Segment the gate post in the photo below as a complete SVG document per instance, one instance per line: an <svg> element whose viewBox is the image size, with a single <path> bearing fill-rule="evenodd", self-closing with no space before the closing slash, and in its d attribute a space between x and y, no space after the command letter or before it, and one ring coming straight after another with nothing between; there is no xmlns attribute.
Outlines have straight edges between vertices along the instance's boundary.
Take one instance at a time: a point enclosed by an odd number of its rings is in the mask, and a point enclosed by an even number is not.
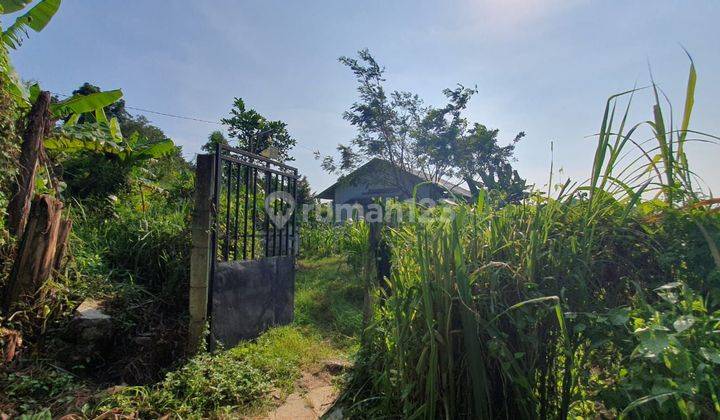
<svg viewBox="0 0 720 420"><path fill-rule="evenodd" d="M208 318L208 307L210 276L211 251L210 240L213 180L214 174L214 156L206 154L197 155L194 203L194 207L191 230L192 234L192 245L190 263L189 316L190 316L187 349L189 353L195 353L200 347Z"/></svg>

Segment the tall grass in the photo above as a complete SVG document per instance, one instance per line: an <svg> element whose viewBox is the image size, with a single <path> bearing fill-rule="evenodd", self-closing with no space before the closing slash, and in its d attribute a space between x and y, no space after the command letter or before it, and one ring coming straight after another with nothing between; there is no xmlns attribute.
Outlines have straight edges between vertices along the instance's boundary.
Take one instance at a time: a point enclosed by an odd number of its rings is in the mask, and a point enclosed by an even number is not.
<svg viewBox="0 0 720 420"><path fill-rule="evenodd" d="M367 241L369 230L368 226L363 220L338 224L315 223L304 225L301 229L301 235L300 255L304 258L322 258L334 256L344 256L352 268L359 271L366 269L366 264L369 252Z"/></svg>
<svg viewBox="0 0 720 420"><path fill-rule="evenodd" d="M692 185L693 175L684 152L688 136L696 76L691 65L683 116L678 130L664 114L657 85L651 88L655 101L651 121L631 126L627 123L635 90L610 97L604 114L589 183L577 187L566 181L554 198L537 192L523 203L496 208L482 194L476 204L456 206L454 220L439 218L402 224L387 231L393 252L393 270L370 326L346 400L352 413L413 418L539 418L598 417L619 415L709 417L720 415L717 397L720 356L720 338L710 330L718 327L718 301L714 287L720 279L720 264L714 259L720 237L720 218ZM654 145L634 140L645 123L652 128ZM704 330L674 324L683 316L692 316ZM666 292L677 288L684 290L669 299ZM621 113L615 110L623 99L628 101Z"/></svg>

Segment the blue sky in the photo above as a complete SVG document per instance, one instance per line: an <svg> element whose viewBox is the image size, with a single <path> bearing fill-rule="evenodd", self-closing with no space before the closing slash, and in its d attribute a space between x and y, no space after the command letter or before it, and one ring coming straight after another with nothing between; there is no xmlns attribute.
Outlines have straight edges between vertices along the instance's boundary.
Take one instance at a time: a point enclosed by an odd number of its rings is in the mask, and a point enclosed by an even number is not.
<svg viewBox="0 0 720 420"><path fill-rule="evenodd" d="M684 46L693 54L699 75L693 127L719 136L720 130L720 1L537 1L525 0L449 1L225 1L65 0L56 18L41 34L35 34L11 57L22 78L38 80L46 90L68 93L87 80L106 89L122 88L129 106L217 121L226 115L235 95L268 117L285 120L299 144L294 153L299 167L317 192L333 182L334 177L323 173L311 150L331 152L338 143L347 143L355 133L341 115L356 98L354 76L336 60L367 47L387 69L388 88L415 91L429 104L442 105L442 89L460 83L480 89L466 113L470 119L501 130L502 141L510 141L519 130L528 134L517 149L517 170L537 186L547 183L553 140L555 169L562 168L564 175L580 180L588 175L595 143L586 137L597 131L607 96L648 82L648 61L655 77L679 110L682 104L689 63L680 46ZM153 115L146 116L183 147L190 159L218 126ZM713 190L720 190L719 146L698 145L690 147L691 161ZM646 94L635 101L636 120L649 118L650 99Z"/></svg>

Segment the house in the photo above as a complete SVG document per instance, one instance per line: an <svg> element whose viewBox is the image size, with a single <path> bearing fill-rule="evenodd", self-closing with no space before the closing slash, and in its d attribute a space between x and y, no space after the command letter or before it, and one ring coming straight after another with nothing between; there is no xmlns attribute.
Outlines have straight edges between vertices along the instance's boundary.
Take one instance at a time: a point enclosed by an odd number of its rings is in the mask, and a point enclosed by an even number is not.
<svg viewBox="0 0 720 420"><path fill-rule="evenodd" d="M437 202L448 200L452 201L461 200L468 201L471 197L471 192L453 183L443 180L429 182L421 172L412 170L404 170L385 160L378 158L374 158L354 171L340 178L337 182L315 196L321 199L332 200L334 205L360 205L365 208L375 200L392 198L403 201L412 198L415 187L417 186L416 200L431 199Z"/></svg>

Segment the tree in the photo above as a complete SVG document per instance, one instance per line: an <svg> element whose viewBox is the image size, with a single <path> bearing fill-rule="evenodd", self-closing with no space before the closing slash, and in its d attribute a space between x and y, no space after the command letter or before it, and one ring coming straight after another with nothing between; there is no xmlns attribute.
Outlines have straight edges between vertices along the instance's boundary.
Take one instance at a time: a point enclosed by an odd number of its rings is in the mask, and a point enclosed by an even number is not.
<svg viewBox="0 0 720 420"><path fill-rule="evenodd" d="M388 95L384 87L384 70L367 50L360 50L357 58L340 57L340 62L350 68L355 75L358 83L359 101L355 102L344 114L344 118L357 128L358 134L349 145L339 145L337 149L340 155L339 161L332 157L316 154L316 158L322 159L322 167L329 172L343 173L353 169L365 159L380 158L390 162L402 170L421 171L427 180L436 182L441 179L454 179L461 183L466 183L475 197L479 193L479 189L500 190L507 199L520 199L525 188L525 182L511 166L515 145L525 134L520 132L508 146L498 146L498 130L488 130L483 124L470 124L463 114L469 101L478 90L459 85L454 89L444 89L448 104L438 108L424 105L418 95L408 92L394 91ZM398 179L398 186L404 188L404 183Z"/></svg>
<svg viewBox="0 0 720 420"><path fill-rule="evenodd" d="M312 192L308 181L306 176L302 176L297 182L296 190L296 194L297 206L301 206L304 204L310 204L314 198L314 194Z"/></svg>
<svg viewBox="0 0 720 420"><path fill-rule="evenodd" d="M224 135L221 131L213 131L209 136L207 142L202 146L202 150L209 153L214 153L218 144L227 146L228 142Z"/></svg>
<svg viewBox="0 0 720 420"><path fill-rule="evenodd" d="M60 109L63 102L84 101L94 105L103 112L78 112L77 108L68 110L62 115L57 116L65 121L65 125L55 130L53 137L45 141L45 147L56 153L63 153L62 164L63 176L69 194L76 197L103 196L116 193L130 185L132 171L141 166L149 159L156 159L155 165L144 170L143 176L133 177L137 180L147 181L147 178L160 178L173 177L176 169L189 170L190 166L183 158L181 147L174 145L160 128L154 125L143 115L132 116L127 110L120 91L102 92L101 88L87 82L73 92L72 97L55 105ZM114 96L107 94L117 92Z"/></svg>
<svg viewBox="0 0 720 420"><path fill-rule="evenodd" d="M357 78L360 101L356 102L343 114L343 118L358 129L358 134L349 146L340 145L341 161L337 168L343 171L351 169L360 161L359 157L380 157L403 169L415 168L418 163L412 151L412 127L416 126L425 110L419 97L409 92L394 91L388 96L383 86L385 69L378 64L367 49L358 52L359 59L344 57L339 58L340 62L352 70Z"/></svg>
<svg viewBox="0 0 720 420"><path fill-rule="evenodd" d="M235 98L230 117L221 120L228 128L228 133L231 138L237 139L239 147L253 153L259 153L271 146L276 147L280 159L286 161L294 159L288 155L290 151L296 144L296 140L287 132L287 124L279 120L272 122L253 109L248 109L242 98Z"/></svg>
<svg viewBox="0 0 720 420"><path fill-rule="evenodd" d="M475 123L463 139L457 150L454 160L459 169L459 174L466 182L472 194L476 197L480 188L500 192L503 196L499 198L504 202L516 202L524 198L527 187L526 180L520 177L517 171L512 168L511 162L515 161L514 152L516 144L525 136L524 132L518 133L509 145L503 146L498 145L498 129L489 130L483 125Z"/></svg>
<svg viewBox="0 0 720 420"><path fill-rule="evenodd" d="M500 193L502 202L516 201L524 197L526 183L512 167L515 145L525 136L524 132L519 132L507 146L498 145L498 129L491 130L479 123L470 124L462 114L472 96L477 93L477 89L470 89L458 84L456 89L445 89L443 92L448 99L448 104L441 108L429 108L414 135L416 139L415 151L422 162L428 179L437 180L438 177L449 177L461 180L466 183L473 196L477 198L480 188Z"/></svg>

